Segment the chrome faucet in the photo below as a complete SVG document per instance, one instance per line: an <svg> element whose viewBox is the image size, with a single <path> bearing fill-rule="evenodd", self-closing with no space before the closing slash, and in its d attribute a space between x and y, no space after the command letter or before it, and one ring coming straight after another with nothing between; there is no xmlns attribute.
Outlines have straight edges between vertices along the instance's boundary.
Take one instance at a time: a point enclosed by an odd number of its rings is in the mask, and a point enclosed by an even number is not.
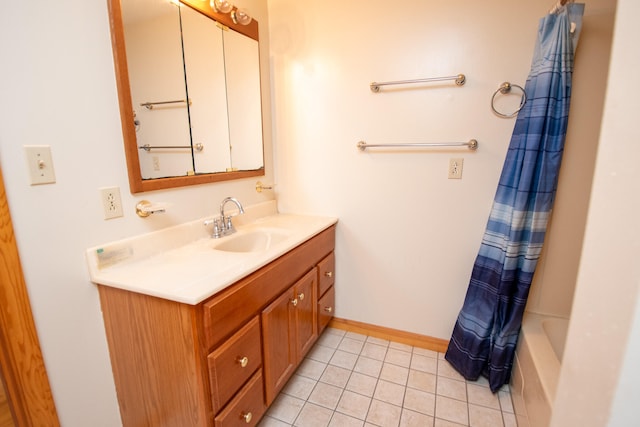
<svg viewBox="0 0 640 427"><path fill-rule="evenodd" d="M210 221L205 221L205 225L213 224L212 238L219 238L233 233L236 231L234 227L232 221L232 216L226 216L224 210L225 206L228 202L232 202L236 205L238 209L240 214L244 214L244 210L241 204L236 198L231 197L227 197L220 203L220 217Z"/></svg>

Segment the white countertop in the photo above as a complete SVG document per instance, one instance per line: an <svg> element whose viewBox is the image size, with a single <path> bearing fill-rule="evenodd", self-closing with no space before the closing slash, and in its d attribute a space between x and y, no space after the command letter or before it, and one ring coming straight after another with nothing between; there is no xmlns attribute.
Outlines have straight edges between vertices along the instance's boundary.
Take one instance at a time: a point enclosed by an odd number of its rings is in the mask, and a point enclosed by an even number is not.
<svg viewBox="0 0 640 427"><path fill-rule="evenodd" d="M238 231L233 235L216 239L210 238L210 228L203 225L205 218L162 230L113 242L87 249L86 255L92 282L188 304L197 304L269 263L337 222L337 218L275 213L275 202L267 202L244 209L246 213L233 219ZM240 235L264 229L269 230L284 230L286 237L265 250L249 252L230 252L213 249L216 245Z"/></svg>

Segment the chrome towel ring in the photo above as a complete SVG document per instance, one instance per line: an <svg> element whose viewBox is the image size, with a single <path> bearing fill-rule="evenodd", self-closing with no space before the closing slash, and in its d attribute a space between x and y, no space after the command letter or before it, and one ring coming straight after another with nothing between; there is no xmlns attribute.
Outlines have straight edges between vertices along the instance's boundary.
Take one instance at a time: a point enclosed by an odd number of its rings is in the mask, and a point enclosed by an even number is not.
<svg viewBox="0 0 640 427"><path fill-rule="evenodd" d="M503 82L500 86L493 94L491 101L491 107L494 113L499 116L505 118L510 118L516 116L518 112L522 109L525 104L527 99L525 90L521 86L507 82ZM511 92L512 87L517 87L522 93L520 104L517 110L510 114L505 114L497 111L494 104L497 93L506 94Z"/></svg>

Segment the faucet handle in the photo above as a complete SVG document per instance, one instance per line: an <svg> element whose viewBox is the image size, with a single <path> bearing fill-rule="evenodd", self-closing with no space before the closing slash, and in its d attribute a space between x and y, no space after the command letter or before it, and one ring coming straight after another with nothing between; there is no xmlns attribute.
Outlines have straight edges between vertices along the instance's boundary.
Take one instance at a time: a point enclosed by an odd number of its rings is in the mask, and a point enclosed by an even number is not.
<svg viewBox="0 0 640 427"><path fill-rule="evenodd" d="M224 218L223 219L223 223L226 222L226 223L224 226L224 227L227 231L228 234L234 233L236 231L234 226L232 222L232 216L228 216Z"/></svg>
<svg viewBox="0 0 640 427"><path fill-rule="evenodd" d="M221 221L218 217L214 219L204 221L204 225L207 226L213 224L212 236L213 238L217 238L222 237L223 234L221 230ZM222 222L222 228L224 228L224 224Z"/></svg>

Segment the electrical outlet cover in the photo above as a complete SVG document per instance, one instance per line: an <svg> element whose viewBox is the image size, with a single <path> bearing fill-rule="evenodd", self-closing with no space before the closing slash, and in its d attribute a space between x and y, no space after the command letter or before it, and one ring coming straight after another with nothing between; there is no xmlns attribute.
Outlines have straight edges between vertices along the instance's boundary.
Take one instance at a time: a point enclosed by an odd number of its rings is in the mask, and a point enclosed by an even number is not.
<svg viewBox="0 0 640 427"><path fill-rule="evenodd" d="M105 187L100 189L101 198L104 212L104 219L110 219L124 216L123 215L123 211L119 187Z"/></svg>

